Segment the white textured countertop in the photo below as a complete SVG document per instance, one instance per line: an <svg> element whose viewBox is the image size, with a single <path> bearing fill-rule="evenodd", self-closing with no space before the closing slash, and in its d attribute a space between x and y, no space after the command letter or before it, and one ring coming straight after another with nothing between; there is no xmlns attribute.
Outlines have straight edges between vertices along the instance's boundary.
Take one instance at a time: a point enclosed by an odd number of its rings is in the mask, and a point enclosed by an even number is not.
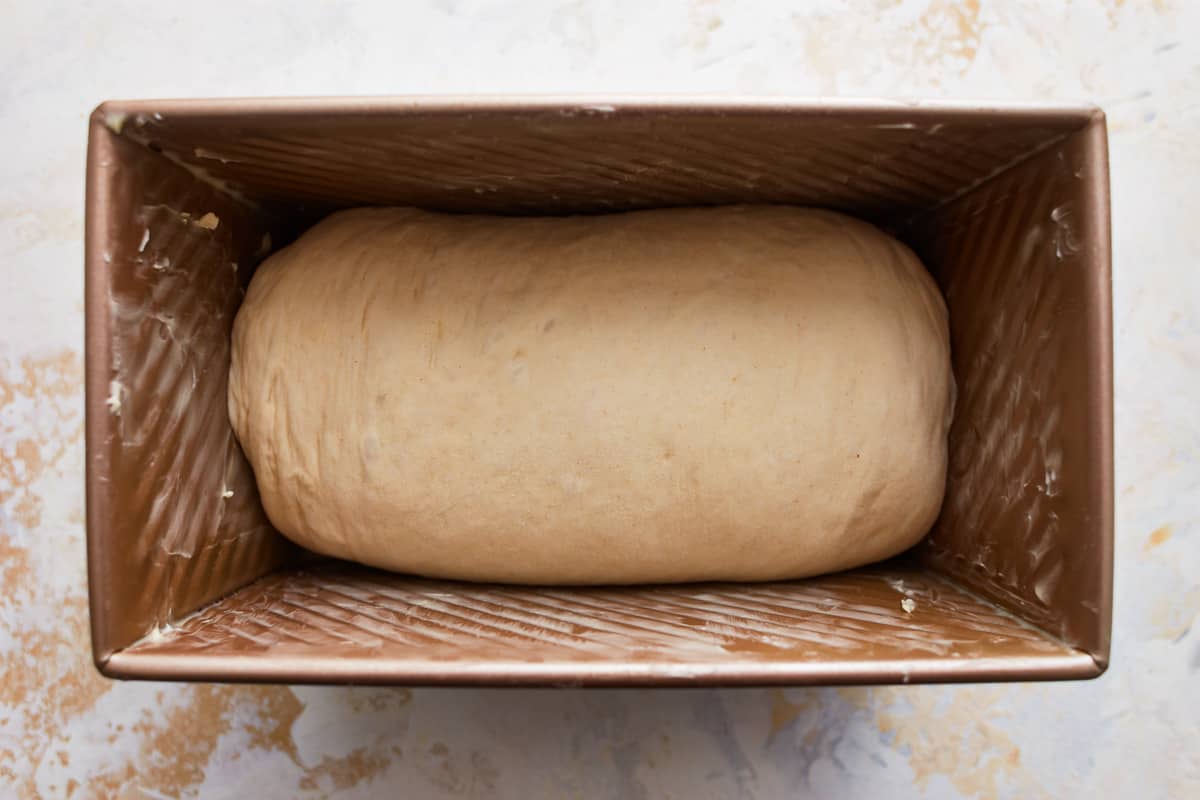
<svg viewBox="0 0 1200 800"><path fill-rule="evenodd" d="M1200 797L1200 315L1200 4L1176 0L1077 0L1071 3L930 0L860 3L854 13L833 2L501 2L442 0L381 5L387 10L302 0L280 5L215 1L199 4L6 3L0 48L0 796L91 797L681 797ZM82 198L87 114L104 98L497 92L614 93L685 92L1093 101L1109 112L1113 199L1117 446L1117 584L1112 668L1094 683L1038 685L715 691L533 691L251 687L111 683L95 674L88 654L82 484Z"/></svg>

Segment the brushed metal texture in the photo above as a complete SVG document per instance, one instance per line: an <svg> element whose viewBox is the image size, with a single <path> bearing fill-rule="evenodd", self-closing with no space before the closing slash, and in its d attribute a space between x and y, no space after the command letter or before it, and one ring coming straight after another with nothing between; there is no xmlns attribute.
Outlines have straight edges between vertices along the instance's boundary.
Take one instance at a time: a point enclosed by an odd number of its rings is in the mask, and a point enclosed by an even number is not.
<svg viewBox="0 0 1200 800"><path fill-rule="evenodd" d="M623 685L881 682L1092 677L1108 660L1112 556L1112 375L1107 163L1103 117L1093 108L799 100L519 98L142 101L104 104L92 115L89 140L86 261L87 514L93 651L101 671L117 678ZM230 324L254 265L308 223L336 207L402 203L447 211L558 214L736 202L773 202L834 207L887 226L915 245L948 296L959 397L945 510L918 558L800 583L553 591L428 582L335 564L297 567L305 558L270 528L225 413Z"/></svg>

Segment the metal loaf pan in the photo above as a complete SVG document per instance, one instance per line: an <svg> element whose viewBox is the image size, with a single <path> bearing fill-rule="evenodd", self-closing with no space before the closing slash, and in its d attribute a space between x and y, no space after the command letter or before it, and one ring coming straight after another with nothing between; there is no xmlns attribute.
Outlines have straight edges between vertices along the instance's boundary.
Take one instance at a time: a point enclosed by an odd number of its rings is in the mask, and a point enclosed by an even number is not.
<svg viewBox="0 0 1200 800"><path fill-rule="evenodd" d="M91 116L87 176L86 293L87 512L91 621L95 663L115 678L430 684L651 685L795 684L1088 678L1103 672L1109 653L1112 570L1112 383L1108 170L1104 116L1095 108L727 99L393 99L149 101L104 103ZM784 203L840 209L880 224L914 246L948 298L959 396L944 511L925 542L906 556L874 567L799 582L580 589L472 585L418 579L315 558L292 547L270 526L225 413L230 324L256 264L326 212L351 205L398 204L452 212L567 214L724 203Z"/></svg>

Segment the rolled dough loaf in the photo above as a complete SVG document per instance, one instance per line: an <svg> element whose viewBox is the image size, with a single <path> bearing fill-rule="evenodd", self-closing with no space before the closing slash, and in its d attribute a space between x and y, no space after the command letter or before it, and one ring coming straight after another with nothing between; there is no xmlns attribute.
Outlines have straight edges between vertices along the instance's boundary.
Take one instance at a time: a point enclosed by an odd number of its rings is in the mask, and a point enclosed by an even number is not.
<svg viewBox="0 0 1200 800"><path fill-rule="evenodd" d="M835 213L787 207L724 207L563 218L512 218L440 215L409 209L360 209L334 214L265 262L254 277L234 326L229 405L233 427L253 466L267 514L281 532L311 550L403 572L474 580L569 584L783 579L842 569L888 557L914 544L932 524L942 500L953 393L945 306L932 280L909 249L872 226Z"/></svg>

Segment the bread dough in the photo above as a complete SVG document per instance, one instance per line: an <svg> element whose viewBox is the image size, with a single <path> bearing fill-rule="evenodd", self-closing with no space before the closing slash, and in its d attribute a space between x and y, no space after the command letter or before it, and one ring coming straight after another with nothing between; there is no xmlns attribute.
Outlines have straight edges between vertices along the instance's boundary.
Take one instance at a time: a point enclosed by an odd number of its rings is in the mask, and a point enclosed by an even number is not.
<svg viewBox="0 0 1200 800"><path fill-rule="evenodd" d="M232 423L255 471L265 510L279 531L311 550L403 572L473 580L570 584L783 579L852 567L896 554L919 540L937 516L943 494L953 393L946 308L930 276L908 248L868 224L831 212L785 207L723 207L562 218L514 218L440 215L409 209L360 209L337 213L267 260L254 276L234 327L229 402Z"/></svg>

